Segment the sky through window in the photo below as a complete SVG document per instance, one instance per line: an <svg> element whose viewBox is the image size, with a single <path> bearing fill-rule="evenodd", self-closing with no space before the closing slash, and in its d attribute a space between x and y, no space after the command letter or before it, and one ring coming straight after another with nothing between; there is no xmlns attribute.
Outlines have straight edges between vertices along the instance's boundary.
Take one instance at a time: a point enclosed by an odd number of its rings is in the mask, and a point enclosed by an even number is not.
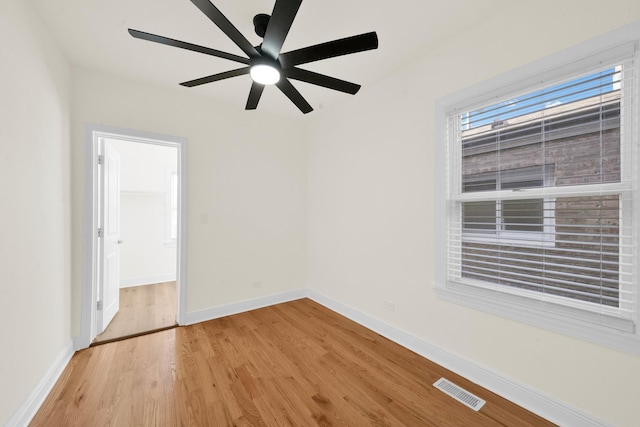
<svg viewBox="0 0 640 427"><path fill-rule="evenodd" d="M620 67L613 67L608 69L537 91L531 92L515 98L484 107L461 115L461 122L462 130L467 130L497 122L502 122L506 120L560 105L574 102L619 90L620 72Z"/></svg>

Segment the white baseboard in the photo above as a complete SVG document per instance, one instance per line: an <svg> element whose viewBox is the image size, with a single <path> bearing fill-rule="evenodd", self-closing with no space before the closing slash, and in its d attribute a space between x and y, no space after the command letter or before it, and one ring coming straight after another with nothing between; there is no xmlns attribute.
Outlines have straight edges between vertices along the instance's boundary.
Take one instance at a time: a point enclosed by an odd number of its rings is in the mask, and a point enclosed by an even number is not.
<svg viewBox="0 0 640 427"><path fill-rule="evenodd" d="M301 289L299 290L291 291L239 302L189 313L186 314L185 325L189 325L214 319L244 312L277 304L291 301L307 297L307 289Z"/></svg>
<svg viewBox="0 0 640 427"><path fill-rule="evenodd" d="M406 348L448 369L489 390L522 407L560 426L601 427L610 425L537 390L501 375L490 369L479 365L463 357L448 352L434 345L419 339L411 335L317 292L312 290L307 290L307 297Z"/></svg>
<svg viewBox="0 0 640 427"><path fill-rule="evenodd" d="M120 288L124 288L138 286L160 283L174 281L176 281L176 273L173 274L138 278L122 279L120 282Z"/></svg>
<svg viewBox="0 0 640 427"><path fill-rule="evenodd" d="M27 427L38 411L75 352L73 340L71 340L60 354L52 365L41 379L36 386L14 413L7 423L5 427Z"/></svg>

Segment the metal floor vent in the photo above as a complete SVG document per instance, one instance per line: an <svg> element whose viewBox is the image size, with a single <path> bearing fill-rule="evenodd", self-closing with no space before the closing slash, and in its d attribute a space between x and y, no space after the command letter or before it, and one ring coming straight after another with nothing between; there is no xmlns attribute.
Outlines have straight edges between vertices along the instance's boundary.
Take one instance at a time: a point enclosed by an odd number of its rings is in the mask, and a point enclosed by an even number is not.
<svg viewBox="0 0 640 427"><path fill-rule="evenodd" d="M472 409L478 411L482 408L486 401L472 394L460 387L444 378L442 378L432 385Z"/></svg>

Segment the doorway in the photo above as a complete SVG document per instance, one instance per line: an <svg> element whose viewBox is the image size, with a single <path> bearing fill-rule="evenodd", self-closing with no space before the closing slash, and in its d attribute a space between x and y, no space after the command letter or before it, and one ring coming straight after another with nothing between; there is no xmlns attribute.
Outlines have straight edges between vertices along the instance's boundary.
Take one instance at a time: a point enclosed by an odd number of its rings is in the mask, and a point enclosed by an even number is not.
<svg viewBox="0 0 640 427"><path fill-rule="evenodd" d="M180 324L184 311L186 274L186 139L123 129L109 128L97 125L86 125L85 164L87 189L85 193L85 242L81 334L77 348L86 348L92 343L105 342L168 328Z"/></svg>

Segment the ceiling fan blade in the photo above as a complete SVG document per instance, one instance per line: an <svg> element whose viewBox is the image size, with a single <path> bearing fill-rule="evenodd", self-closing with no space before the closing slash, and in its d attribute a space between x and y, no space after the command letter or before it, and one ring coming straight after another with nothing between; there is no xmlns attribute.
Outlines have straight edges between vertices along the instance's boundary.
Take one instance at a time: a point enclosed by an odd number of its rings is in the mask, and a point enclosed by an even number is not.
<svg viewBox="0 0 640 427"><path fill-rule="evenodd" d="M248 58L201 46L161 36L136 30L130 29L127 31L135 38L149 41L197 52L246 64L250 62Z"/></svg>
<svg viewBox="0 0 640 427"><path fill-rule="evenodd" d="M282 68L289 68L298 65L324 59L355 53L375 49L378 47L378 40L376 32L367 33L327 42L281 54L279 58Z"/></svg>
<svg viewBox="0 0 640 427"><path fill-rule="evenodd" d="M353 95L357 93L361 87L360 85L321 74L294 67L284 70L286 77L297 80L306 82Z"/></svg>
<svg viewBox="0 0 640 427"><path fill-rule="evenodd" d="M270 57L274 60L278 59L282 46L291 27L294 19L303 0L276 0L274 8L268 24L261 48L262 52Z"/></svg>
<svg viewBox="0 0 640 427"><path fill-rule="evenodd" d="M247 102L245 109L248 110L254 110L256 109L261 96L263 92L265 86L259 83L253 82Z"/></svg>
<svg viewBox="0 0 640 427"><path fill-rule="evenodd" d="M311 112L313 109L303 97L287 79L281 79L276 85L304 114Z"/></svg>
<svg viewBox="0 0 640 427"><path fill-rule="evenodd" d="M215 24L246 54L250 57L260 56L256 49L239 31L209 0L190 0L197 7Z"/></svg>
<svg viewBox="0 0 640 427"><path fill-rule="evenodd" d="M242 68L228 71L220 73L197 79L181 83L180 84L181 86L192 87L221 80L237 76L243 75L249 73L249 67L244 67Z"/></svg>

